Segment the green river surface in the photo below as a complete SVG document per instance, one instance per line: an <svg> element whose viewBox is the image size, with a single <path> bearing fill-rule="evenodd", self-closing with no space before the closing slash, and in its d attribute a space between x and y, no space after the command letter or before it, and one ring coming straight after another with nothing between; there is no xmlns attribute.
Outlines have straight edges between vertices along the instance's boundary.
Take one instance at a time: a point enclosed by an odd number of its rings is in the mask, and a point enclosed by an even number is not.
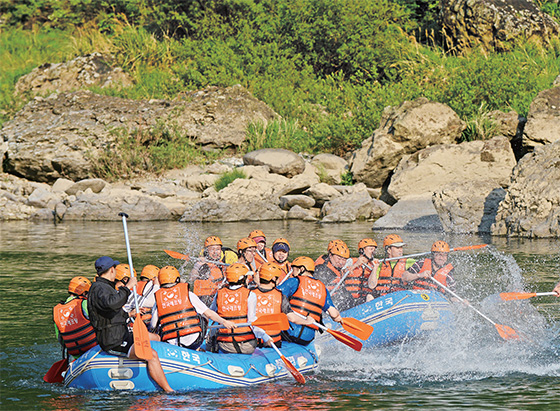
<svg viewBox="0 0 560 411"><path fill-rule="evenodd" d="M323 347L319 370L302 387L290 379L251 388L199 391L166 395L162 393L106 392L81 391L43 382L42 377L53 363L60 359L60 349L54 335L51 309L67 295L67 284L74 275L94 276L94 260L101 255L109 255L123 262L127 261L122 224L116 222L69 222L57 225L44 222L0 222L0 410L163 410L266 409L281 410L304 409L422 409L560 410L560 301L554 297L539 297L522 301L500 302L495 293L503 291L551 291L560 274L559 241L497 238L459 235L451 236L436 232L399 232L406 242L405 254L428 251L434 240L445 239L454 247L484 243L491 245L485 250L453 253L450 258L456 267L457 293L472 303L497 323L510 326L526 337L522 342L502 341L493 325L465 306L455 306L456 326L452 331L435 333L426 339L356 352L341 344ZM264 230L270 245L276 237L288 237L292 247L291 259L304 254L315 257L323 253L330 239L340 238L348 242L354 256L358 240L372 236L379 244L387 233L371 231L371 223L322 225L297 221L275 222L186 224L177 222L128 222L134 265L138 270L146 264L173 265L188 273L190 267L181 267L181 261L171 260L162 250L168 249L189 253L198 253L206 235L219 235L227 246L234 247L237 240L256 228Z"/></svg>

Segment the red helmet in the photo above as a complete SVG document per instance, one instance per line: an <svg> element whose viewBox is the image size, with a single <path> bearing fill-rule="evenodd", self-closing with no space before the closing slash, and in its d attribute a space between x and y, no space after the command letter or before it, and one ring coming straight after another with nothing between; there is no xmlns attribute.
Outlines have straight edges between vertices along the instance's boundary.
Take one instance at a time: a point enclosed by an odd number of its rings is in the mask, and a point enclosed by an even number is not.
<svg viewBox="0 0 560 411"><path fill-rule="evenodd" d="M216 245L223 246L223 244L220 238L216 236L210 236L205 240L204 247L207 247L212 245Z"/></svg>
<svg viewBox="0 0 560 411"><path fill-rule="evenodd" d="M293 260L292 265L292 266L303 267L309 272L313 273L315 270L315 262L310 258L306 256L300 256Z"/></svg>
<svg viewBox="0 0 560 411"><path fill-rule="evenodd" d="M280 267L273 263L267 262L262 265L259 270L259 277L260 279L269 280L280 277L284 272Z"/></svg>
<svg viewBox="0 0 560 411"><path fill-rule="evenodd" d="M399 235L395 234L390 234L384 238L383 245L385 248L391 246L397 247L401 247L405 245L402 238Z"/></svg>
<svg viewBox="0 0 560 411"><path fill-rule="evenodd" d="M257 247L257 245L255 241L253 239L249 238L241 238L237 243L237 250L239 251L244 250L251 247Z"/></svg>
<svg viewBox="0 0 560 411"><path fill-rule="evenodd" d="M178 278L180 278L180 274L176 267L170 266L165 266L159 270L158 277L158 278L160 285L163 285L172 283L176 283Z"/></svg>
<svg viewBox="0 0 560 411"><path fill-rule="evenodd" d="M227 267L226 272L226 278L229 283L235 283L237 282L249 272L249 270L246 265L239 263L235 263Z"/></svg>
<svg viewBox="0 0 560 411"><path fill-rule="evenodd" d="M433 252L443 252L447 253L451 251L450 250L449 244L444 241L442 241L441 240L433 243L431 250Z"/></svg>
<svg viewBox="0 0 560 411"><path fill-rule="evenodd" d="M130 278L131 276L130 272L130 268L128 264L120 264L116 266L116 280L121 281L122 279L126 277ZM134 268L134 274L136 277L136 271Z"/></svg>
<svg viewBox="0 0 560 411"><path fill-rule="evenodd" d="M140 276L140 277L144 277L148 279L148 280L152 280L153 278L157 277L160 269L157 266L153 265L146 265L142 270Z"/></svg>
<svg viewBox="0 0 560 411"><path fill-rule="evenodd" d="M341 257L345 258L349 258L350 254L349 248L347 246L344 242L342 242L333 246L331 250L330 251L331 254L340 256Z"/></svg>
<svg viewBox="0 0 560 411"><path fill-rule="evenodd" d="M68 292L79 296L84 294L84 293L88 292L91 286L91 282L86 278L82 276L77 276L72 278L69 284L68 288Z"/></svg>

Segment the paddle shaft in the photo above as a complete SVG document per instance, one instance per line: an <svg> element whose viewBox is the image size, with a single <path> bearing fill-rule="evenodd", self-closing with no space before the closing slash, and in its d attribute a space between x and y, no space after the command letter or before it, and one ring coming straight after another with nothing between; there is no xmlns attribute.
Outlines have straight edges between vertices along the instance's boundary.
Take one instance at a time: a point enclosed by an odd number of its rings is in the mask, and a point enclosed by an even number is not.
<svg viewBox="0 0 560 411"><path fill-rule="evenodd" d="M395 257L383 259L383 261L391 261L410 258L415 257L431 254L431 251L427 252L405 255L406 256ZM456 247L452 249L450 249L450 252L461 251L463 251L475 249L479 249L487 246L489 244L479 244L479 245Z"/></svg>
<svg viewBox="0 0 560 411"><path fill-rule="evenodd" d="M334 294L343 283L351 271L349 268L349 267L353 265L344 264L346 265L342 268L343 271L346 267L345 273L341 279L336 285L330 293L333 294Z"/></svg>
<svg viewBox="0 0 560 411"><path fill-rule="evenodd" d="M132 259L129 239L127 227L127 221L128 215L125 213L118 213L122 218L123 225L126 245L128 262L129 262L130 274L136 278L135 272L133 268L133 264ZM133 287L133 292L135 304L136 309L138 315L139 313L138 297L136 287Z"/></svg>
<svg viewBox="0 0 560 411"><path fill-rule="evenodd" d="M305 378L295 367L280 351L273 341L270 341L271 345L280 357L284 363L286 368L296 380L298 382L305 384L306 381Z"/></svg>

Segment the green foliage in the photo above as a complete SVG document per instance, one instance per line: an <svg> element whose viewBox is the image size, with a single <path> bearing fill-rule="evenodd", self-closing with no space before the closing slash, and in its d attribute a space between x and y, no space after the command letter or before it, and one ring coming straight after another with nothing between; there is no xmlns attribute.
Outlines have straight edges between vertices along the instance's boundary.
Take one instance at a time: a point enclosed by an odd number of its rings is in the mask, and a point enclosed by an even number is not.
<svg viewBox="0 0 560 411"><path fill-rule="evenodd" d="M239 178L243 179L247 178L246 174L241 170L237 169L232 170L234 171L223 173L214 184L215 190L219 191L226 187L235 180Z"/></svg>
<svg viewBox="0 0 560 411"><path fill-rule="evenodd" d="M539 5L539 6L543 12L547 13L555 19L560 22L560 4L558 1L548 0L539 0L535 2Z"/></svg>
<svg viewBox="0 0 560 411"><path fill-rule="evenodd" d="M341 185L350 186L354 185L354 182L353 173L349 170L342 174L341 175L341 180L342 178Z"/></svg>
<svg viewBox="0 0 560 411"><path fill-rule="evenodd" d="M313 151L313 139L308 137L306 132L300 127L297 120L292 120L276 119L269 122L265 122L261 121L250 123L247 128L247 133L245 143L245 151L252 151L264 148L282 148L294 151L294 152Z"/></svg>
<svg viewBox="0 0 560 411"><path fill-rule="evenodd" d="M485 107L484 103L480 105L477 114L470 118L467 124L467 128L462 132L462 141L487 140L497 135L499 131L499 125L489 116L489 112Z"/></svg>

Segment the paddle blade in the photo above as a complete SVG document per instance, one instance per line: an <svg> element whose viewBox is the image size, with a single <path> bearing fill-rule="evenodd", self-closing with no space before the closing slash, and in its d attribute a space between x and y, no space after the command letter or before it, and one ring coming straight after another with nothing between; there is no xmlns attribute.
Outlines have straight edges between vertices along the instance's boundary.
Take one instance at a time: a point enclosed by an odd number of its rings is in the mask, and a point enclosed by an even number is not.
<svg viewBox="0 0 560 411"><path fill-rule="evenodd" d="M303 384L307 383L305 378L295 367L287 358L282 355L280 355L281 358L284 363L286 368L291 374L297 382Z"/></svg>
<svg viewBox="0 0 560 411"><path fill-rule="evenodd" d="M505 340L520 340L521 338L514 329L511 328L511 327L499 324L495 324L495 326L497 330L501 337Z"/></svg>
<svg viewBox="0 0 560 411"><path fill-rule="evenodd" d="M500 298L504 301L519 300L524 299L528 299L536 296L536 293L520 292L509 292L507 293L501 293L499 294Z"/></svg>
<svg viewBox="0 0 560 411"><path fill-rule="evenodd" d="M462 251L469 250L480 249L488 246L488 244L480 244L478 245L473 245L469 246L457 247L453 248L452 251Z"/></svg>
<svg viewBox="0 0 560 411"><path fill-rule="evenodd" d="M274 330L285 330L289 329L289 322L287 316L283 312L278 314L269 314L263 315L257 318L251 325L265 329Z"/></svg>
<svg viewBox="0 0 560 411"><path fill-rule="evenodd" d="M334 338L350 347L355 350L357 351L361 351L362 347L362 343L347 335L341 332L329 329L326 329Z"/></svg>
<svg viewBox="0 0 560 411"><path fill-rule="evenodd" d="M363 340L367 340L373 332L373 326L370 325L358 320L353 318L348 317L343 319L343 328L348 332Z"/></svg>
<svg viewBox="0 0 560 411"><path fill-rule="evenodd" d="M189 261L190 259L190 257L188 255L180 253L175 251L169 250L162 250L171 257L175 259L179 259Z"/></svg>
<svg viewBox="0 0 560 411"><path fill-rule="evenodd" d="M67 370L68 366L68 359L63 359L56 362L52 365L43 378L45 382L50 383L62 383L64 379L62 373Z"/></svg>
<svg viewBox="0 0 560 411"><path fill-rule="evenodd" d="M149 334L146 326L139 315L137 315L133 327L133 332L135 351L137 357L143 360L152 360L152 349L150 343Z"/></svg>

